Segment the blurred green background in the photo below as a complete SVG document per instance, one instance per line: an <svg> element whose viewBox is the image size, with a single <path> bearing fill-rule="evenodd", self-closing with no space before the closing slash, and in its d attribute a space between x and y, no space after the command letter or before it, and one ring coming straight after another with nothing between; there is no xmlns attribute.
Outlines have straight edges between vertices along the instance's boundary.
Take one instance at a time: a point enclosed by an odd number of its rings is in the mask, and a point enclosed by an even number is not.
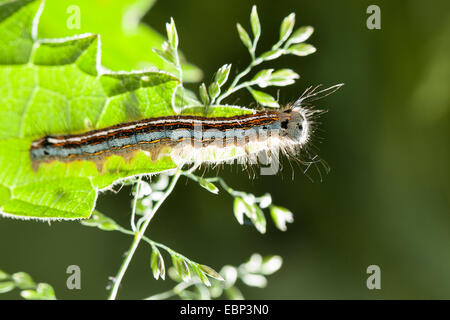
<svg viewBox="0 0 450 320"><path fill-rule="evenodd" d="M193 259L218 269L225 264L240 264L254 252L281 255L285 261L282 269L270 278L265 290L240 286L246 298L259 299L438 298L450 298L450 174L449 170L450 98L450 7L447 1L317 1L309 0L247 1L239 0L217 1L183 1L166 0L156 2L143 20L164 35L164 24L173 15L179 32L181 49L189 61L204 71L204 81L209 82L217 68L226 63L233 63L232 73L245 68L249 61L248 53L238 38L235 25L238 21L249 30L248 18L253 4L257 4L263 30L259 48L268 49L277 39L281 20L292 11L296 13L297 25L312 25L316 30L309 42L319 48L316 53L307 57L286 56L264 66L276 68L290 67L302 76L296 84L280 89L280 103L293 102L308 85L345 83L343 89L316 104L330 111L322 117L320 155L331 165L331 172L321 181L311 182L298 167L294 168L294 180L290 165L285 161L283 171L275 176L258 176L249 180L248 173L236 167L226 167L219 172L233 188L258 194L271 193L275 203L292 209L296 220L283 234L270 223L267 234L261 236L252 226L239 226L232 213L232 198L223 192L217 197L184 178L153 220L148 233L151 238L163 243ZM124 235L86 227L76 222L54 222L50 224L1 218L0 223L0 268L8 272L27 271L35 280L52 284L59 299L104 299L107 295L108 277L116 274L131 239ZM150 249L142 244L136 255L119 291L119 299L138 299L170 288L174 282L153 280L149 265ZM131 191L125 187L119 194L106 193L99 196L98 209L125 225L129 222ZM82 274L82 289L70 291L66 287L66 267L72 264L80 265ZM366 289L366 267L373 264L381 266L382 290ZM368 30L366 9L372 3L381 7L381 30ZM253 101L247 92L242 92L227 102L246 105ZM19 298L16 291L0 298ZM214 176L217 170L209 170L205 175ZM112 17L108 23L121 23Z"/></svg>

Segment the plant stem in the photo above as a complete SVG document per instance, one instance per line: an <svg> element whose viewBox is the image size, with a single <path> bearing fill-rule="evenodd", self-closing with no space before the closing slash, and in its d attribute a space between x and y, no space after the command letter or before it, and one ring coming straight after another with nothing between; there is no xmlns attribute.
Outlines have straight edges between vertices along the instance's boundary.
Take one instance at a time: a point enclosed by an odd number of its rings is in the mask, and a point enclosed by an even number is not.
<svg viewBox="0 0 450 320"><path fill-rule="evenodd" d="M244 192L240 192L242 191L235 190L226 184L225 180L222 179L224 178L218 177L213 177L204 179L208 182L219 182L219 183L225 191L229 193L231 196L236 197L245 197L247 194ZM183 175L197 182L199 181L199 177L191 173L183 172Z"/></svg>
<svg viewBox="0 0 450 320"><path fill-rule="evenodd" d="M252 61L243 71L236 76L232 83L226 91L216 99L216 104L220 104L221 101L228 96L244 87L249 87L255 83L249 82L245 82L237 87L238 82L251 71L252 68L260 64L265 61L262 57L255 58L253 50L251 53L251 57ZM281 49L280 48L284 41L278 41L272 48L272 50L279 50L283 50L281 55L286 54L287 49L290 44L289 41L285 43L284 47Z"/></svg>
<svg viewBox="0 0 450 320"><path fill-rule="evenodd" d="M217 98L216 103L219 104L224 98L243 87L235 87L241 78L248 74L255 65L259 64L254 62L258 60L252 60L252 61L248 66L247 68L237 75L230 86L227 90L227 91Z"/></svg>
<svg viewBox="0 0 450 320"><path fill-rule="evenodd" d="M238 191L232 188L220 177L213 177L211 178L206 178L205 180L209 182L214 182L218 181L224 190L234 197L242 197L246 196L246 193L244 192Z"/></svg>
<svg viewBox="0 0 450 320"><path fill-rule="evenodd" d="M133 256L152 218L162 204L170 194L173 190L178 180L181 175L182 171L178 169L173 177L171 182L161 199L156 203L151 212L135 234L134 239L120 268L114 280L114 283L108 298L110 300L115 300L117 296L118 289L125 274ZM136 200L133 205L135 211Z"/></svg>
<svg viewBox="0 0 450 320"><path fill-rule="evenodd" d="M186 289L194 285L200 284L202 282L196 281L191 281L189 282L182 282L177 285L173 288L167 291L144 298L144 300L157 300L166 299L176 295Z"/></svg>
<svg viewBox="0 0 450 320"><path fill-rule="evenodd" d="M142 240L143 240L149 244L149 245L157 247L162 249L169 253L171 255L175 255L189 262L190 263L198 264L185 256L177 252L163 244L150 239L144 235L143 237L142 235ZM135 233L131 231L119 226L116 230L120 232L125 234L134 236L136 234Z"/></svg>
<svg viewBox="0 0 450 320"><path fill-rule="evenodd" d="M130 221L131 219L130 224L133 232L136 232L136 228L135 219L136 209L138 197L140 192L141 180L142 179L140 175L137 182L136 191L136 193L133 200L133 204L131 216Z"/></svg>

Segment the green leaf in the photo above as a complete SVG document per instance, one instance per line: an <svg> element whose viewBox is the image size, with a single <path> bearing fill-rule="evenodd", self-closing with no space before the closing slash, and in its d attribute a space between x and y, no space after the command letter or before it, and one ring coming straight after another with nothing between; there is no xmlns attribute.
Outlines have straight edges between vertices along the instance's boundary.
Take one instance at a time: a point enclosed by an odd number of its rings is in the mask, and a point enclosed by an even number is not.
<svg viewBox="0 0 450 320"><path fill-rule="evenodd" d="M225 290L225 292L228 298L232 300L243 300L244 298L242 294L238 288L234 286L231 286Z"/></svg>
<svg viewBox="0 0 450 320"><path fill-rule="evenodd" d="M252 113L252 110L244 108L237 106L225 106L213 105L209 106L208 117L229 117L235 115L241 115L248 114ZM184 108L181 112L182 115L204 116L204 110L205 110L204 106L189 106L191 107Z"/></svg>
<svg viewBox="0 0 450 320"><path fill-rule="evenodd" d="M168 155L152 162L147 153L138 151L128 160L116 155L107 157L99 168L93 161L53 162L41 164L37 171L33 170L29 155L29 149L32 141L50 134L73 134L106 127L115 124L147 118L174 115L172 104L173 92L180 82L174 76L158 71L110 72L101 67L101 56L98 35L86 34L71 38L43 40L34 40L32 30L37 30L39 19L34 17L40 10L41 1L18 0L0 3L0 11L3 16L0 20L0 86L0 194L0 213L7 216L48 219L52 218L65 219L88 218L92 213L99 192L110 187L117 180L136 175L156 173L175 168L175 164ZM219 106L211 109L211 116L248 114L253 111L236 107ZM183 114L197 115L202 113L195 107L183 110ZM47 15L45 7L42 14Z"/></svg>
<svg viewBox="0 0 450 320"><path fill-rule="evenodd" d="M279 105L277 101L270 95L266 93L250 88L248 88L250 92L256 101L260 104L267 107L278 108L279 108Z"/></svg>
<svg viewBox="0 0 450 320"><path fill-rule="evenodd" d="M291 13L291 14L284 18L284 19L282 22L280 29L280 42L283 42L288 39L288 38L291 34L295 24L295 13Z"/></svg>
<svg viewBox="0 0 450 320"><path fill-rule="evenodd" d="M145 196L147 197L138 200L136 204L136 214L141 216L145 216L151 214L152 207L153 203L152 200L152 196ZM154 192L153 195L155 194Z"/></svg>
<svg viewBox="0 0 450 320"><path fill-rule="evenodd" d="M218 282L214 282L210 288L209 287L209 291L211 298L216 299L220 297L223 293L224 292L224 288L222 284L223 283Z"/></svg>
<svg viewBox="0 0 450 320"><path fill-rule="evenodd" d="M209 287L205 285L205 286L196 285L196 291L195 289L196 298L194 299L199 300L210 300L212 297L210 289Z"/></svg>
<svg viewBox="0 0 450 320"><path fill-rule="evenodd" d="M295 80L300 78L300 77L297 73L290 69L281 69L272 73L269 80L268 81L268 85L275 86L286 86L295 83Z"/></svg>
<svg viewBox="0 0 450 320"><path fill-rule="evenodd" d="M288 41L290 44L294 44L303 42L307 40L313 34L314 30L315 29L311 26L305 26L298 28L292 35Z"/></svg>
<svg viewBox="0 0 450 320"><path fill-rule="evenodd" d="M20 293L23 298L27 300L41 300L42 298L42 296L35 290L24 290Z"/></svg>
<svg viewBox="0 0 450 320"><path fill-rule="evenodd" d="M156 48L151 49L159 56L159 57L168 63L174 65L176 64L176 60L175 57L170 49L167 49L167 45L163 50L160 50ZM164 45L166 43L165 41Z"/></svg>
<svg viewBox="0 0 450 320"><path fill-rule="evenodd" d="M268 256L264 257L262 262L261 269L261 273L265 275L270 275L274 273L280 269L283 261L281 257L277 255L272 255L274 256Z"/></svg>
<svg viewBox="0 0 450 320"><path fill-rule="evenodd" d="M242 276L241 279L246 285L254 287L263 288L267 286L267 279L265 276L258 274L246 274Z"/></svg>
<svg viewBox="0 0 450 320"><path fill-rule="evenodd" d="M152 246L151 264L151 268L155 279L157 280L160 276L164 281L165 277L165 270L164 261L162 256L159 250L154 246Z"/></svg>
<svg viewBox="0 0 450 320"><path fill-rule="evenodd" d="M172 17L171 18L170 23L166 23L166 27L167 37L170 45L173 50L176 51L178 48L178 41L179 43L178 34L176 28L175 23Z"/></svg>
<svg viewBox="0 0 450 320"><path fill-rule="evenodd" d="M208 90L209 95L213 101L220 93L220 88L218 83L216 82L212 82L209 87Z"/></svg>
<svg viewBox="0 0 450 320"><path fill-rule="evenodd" d="M249 211L252 211L246 203L241 197L235 197L234 200L234 204L233 208L234 214L239 224L243 225L244 221L244 215L247 215Z"/></svg>
<svg viewBox="0 0 450 320"><path fill-rule="evenodd" d="M238 23L237 24L237 28L239 36L243 44L248 48L249 52L252 52L252 43L250 38L248 34L244 28Z"/></svg>
<svg viewBox="0 0 450 320"><path fill-rule="evenodd" d="M175 267L169 267L167 271L167 273L170 279L176 282L181 282L183 281L180 276L178 272Z"/></svg>
<svg viewBox="0 0 450 320"><path fill-rule="evenodd" d="M256 46L257 43L261 34L261 26L258 15L256 5L253 5L250 17L251 26L254 37L254 41L253 46Z"/></svg>
<svg viewBox="0 0 450 320"><path fill-rule="evenodd" d="M205 188L207 190L212 193L217 194L218 194L219 190L213 183L207 181L203 178L200 178L198 181L201 187Z"/></svg>
<svg viewBox="0 0 450 320"><path fill-rule="evenodd" d="M18 288L23 289L33 288L36 285L31 277L31 276L24 272L18 272L16 273L15 273L11 276L13 280Z"/></svg>
<svg viewBox="0 0 450 320"><path fill-rule="evenodd" d="M226 64L220 68L217 72L215 78L215 82L217 82L220 88L221 87L222 87L225 82L227 81L231 68L231 64Z"/></svg>
<svg viewBox="0 0 450 320"><path fill-rule="evenodd" d="M0 293L6 293L14 289L15 287L15 283L12 281L8 281L4 282L0 282Z"/></svg>
<svg viewBox="0 0 450 320"><path fill-rule="evenodd" d="M272 198L270 194L269 193L265 193L260 199L259 202L259 207L263 209L269 207L272 203Z"/></svg>
<svg viewBox="0 0 450 320"><path fill-rule="evenodd" d="M255 254L252 254L248 261L241 265L245 270L248 273L260 273L263 260L262 256L258 253L253 253Z"/></svg>
<svg viewBox="0 0 450 320"><path fill-rule="evenodd" d="M213 269L212 268L205 265L199 264L200 269L204 272L209 276L215 279L220 281L224 281L223 277L217 272Z"/></svg>
<svg viewBox="0 0 450 320"><path fill-rule="evenodd" d="M69 37L85 33L95 33L101 36L103 52L102 57L102 64L110 70L119 71L123 70L129 71L153 67L176 74L176 69L171 65L159 59L158 55L152 51L152 48L160 48L165 39L161 34L147 24L140 21L153 5L156 0L125 0L115 1L93 0L60 0L46 2L39 26L39 38ZM187 62L185 58L181 56L184 82L196 82L201 80L202 72L199 68ZM75 26L78 8L80 21L79 26Z"/></svg>
<svg viewBox="0 0 450 320"><path fill-rule="evenodd" d="M39 295L40 295L41 299L50 300L55 300L56 298L53 287L50 285L46 283L39 283L36 290Z"/></svg>
<svg viewBox="0 0 450 320"><path fill-rule="evenodd" d="M266 232L266 220L263 212L259 207L258 205L254 204L253 206L253 210L255 213L255 217L252 221L258 231L263 234Z"/></svg>
<svg viewBox="0 0 450 320"><path fill-rule="evenodd" d="M209 97L206 87L205 83L202 83L199 88L199 94L202 101L204 105L208 105L210 100Z"/></svg>
<svg viewBox="0 0 450 320"><path fill-rule="evenodd" d="M272 219L274 222L277 228L282 231L286 231L287 229L286 225L287 223L291 223L294 221L292 212L285 208L279 206L275 206L273 205L271 206L270 207L270 212Z"/></svg>
<svg viewBox="0 0 450 320"><path fill-rule="evenodd" d="M25 290L21 291L21 295L24 299L31 300L54 300L56 299L55 294L53 289L49 284L43 283L39 283L36 290Z"/></svg>
<svg viewBox="0 0 450 320"><path fill-rule="evenodd" d="M233 266L226 265L221 269L220 274L223 276L224 280L224 287L227 288L228 288L234 285L236 282L238 276L238 272L236 268Z"/></svg>
<svg viewBox="0 0 450 320"><path fill-rule="evenodd" d="M168 188L169 182L169 175L167 174L161 174L156 177L152 179L153 181L151 185L151 189L161 191L166 190L167 186Z"/></svg>
<svg viewBox="0 0 450 320"><path fill-rule="evenodd" d="M143 180L138 180L137 182L133 184L132 189L132 195L138 199L142 199L142 198L151 194L153 192L149 183Z"/></svg>
<svg viewBox="0 0 450 320"><path fill-rule="evenodd" d="M35 13L39 8L40 4L36 2L30 4L24 1L22 3L18 2L7 2L0 3L0 46L1 50L0 60L0 64L8 63L13 65L27 63L29 55L30 55L33 49L33 41L36 36L32 27ZM15 16L15 19L7 19L11 15Z"/></svg>
<svg viewBox="0 0 450 320"><path fill-rule="evenodd" d="M120 228L118 224L112 219L95 210L89 219L83 220L82 219L81 224L87 226L100 228L102 230L107 231L111 231L116 230Z"/></svg>
<svg viewBox="0 0 450 320"><path fill-rule="evenodd" d="M299 43L301 44L296 44L289 47L288 51L291 55L292 54L299 56L306 56L315 52L316 52L316 48L312 45L311 44Z"/></svg>
<svg viewBox="0 0 450 320"><path fill-rule="evenodd" d="M188 106L197 106L201 104L196 95L194 92L182 86L178 86L176 89L176 94L175 98L176 102L175 103L177 107L181 107L179 108L182 109Z"/></svg>
<svg viewBox="0 0 450 320"><path fill-rule="evenodd" d="M0 280L8 279L9 277L9 275L5 272L2 270L0 270Z"/></svg>
<svg viewBox="0 0 450 320"><path fill-rule="evenodd" d="M267 61L276 59L281 56L284 52L282 49L277 49L273 50L270 50L266 52L263 53L259 58L263 60L263 61Z"/></svg>
<svg viewBox="0 0 450 320"><path fill-rule="evenodd" d="M204 284L209 287L211 286L211 284L208 278L203 270L197 265L193 263L191 263L190 266L191 268L194 272L199 278L202 282Z"/></svg>
<svg viewBox="0 0 450 320"><path fill-rule="evenodd" d="M183 281L189 281L191 278L189 268L187 262L182 258L173 254L171 256L173 265Z"/></svg>
<svg viewBox="0 0 450 320"><path fill-rule="evenodd" d="M271 77L272 73L274 69L263 69L256 74L251 81L251 82L255 82L258 86L262 87L266 87L269 85L269 81Z"/></svg>
<svg viewBox="0 0 450 320"><path fill-rule="evenodd" d="M275 72L272 71L275 69L264 69L257 73L251 81L259 86L263 88L269 86L284 86L289 85L295 83L295 79L298 79L300 76L296 73L290 69L281 69Z"/></svg>

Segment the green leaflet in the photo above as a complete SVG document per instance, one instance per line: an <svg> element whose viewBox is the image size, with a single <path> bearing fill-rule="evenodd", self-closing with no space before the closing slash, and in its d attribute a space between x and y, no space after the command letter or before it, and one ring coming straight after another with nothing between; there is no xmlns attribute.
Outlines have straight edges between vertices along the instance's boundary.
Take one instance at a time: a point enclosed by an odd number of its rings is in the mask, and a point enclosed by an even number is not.
<svg viewBox="0 0 450 320"><path fill-rule="evenodd" d="M67 163L55 162L42 165L36 173L32 170L28 152L32 141L47 134L64 134L81 132L133 120L174 114L171 105L173 91L180 82L174 76L157 71L109 73L101 72L99 40L98 35L88 34L71 38L44 40L36 40L38 18L36 14L42 10L40 1L20 0L0 3L0 212L13 217L48 218L59 218L68 219L89 217L94 207L98 191L107 187L119 179L139 174L156 173L176 167L169 157L153 162L143 153L138 153L128 164L122 157L116 156L108 158L100 174L93 162L87 161ZM234 107L216 107L210 115L228 115L247 113L251 111ZM200 106L183 111L189 114L200 114Z"/></svg>
<svg viewBox="0 0 450 320"><path fill-rule="evenodd" d="M39 26L38 33L39 38L55 38L73 36L87 32L100 34L102 42L102 64L112 70L123 70L130 71L152 66L176 74L173 66L163 61L153 52L151 48L160 48L165 39L162 35L146 24L139 22L143 15L153 6L154 0L125 0L115 1L93 0L58 0L56 1L47 1ZM201 70L191 64L182 61L184 81L199 81L202 75Z"/></svg>

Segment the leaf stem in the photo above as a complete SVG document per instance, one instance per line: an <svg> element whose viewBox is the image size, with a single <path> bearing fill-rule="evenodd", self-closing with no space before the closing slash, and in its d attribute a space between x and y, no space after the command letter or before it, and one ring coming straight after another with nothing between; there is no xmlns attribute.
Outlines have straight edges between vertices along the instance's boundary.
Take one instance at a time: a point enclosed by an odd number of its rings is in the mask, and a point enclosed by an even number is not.
<svg viewBox="0 0 450 320"><path fill-rule="evenodd" d="M152 218L162 204L170 194L173 190L182 172L179 168L173 177L171 182L161 199L160 199L152 209L151 213L147 216L144 222L139 228L139 229L135 234L134 239L118 272L114 280L114 283L108 298L110 300L115 300L117 296L118 289L125 274L127 270L133 256L141 240L144 236L144 234ZM136 200L133 205L133 210L135 210L136 204ZM137 197L137 194L134 196Z"/></svg>
<svg viewBox="0 0 450 320"><path fill-rule="evenodd" d="M179 78L181 86L183 86L183 74L182 67L180 61L178 50L176 50L176 67L179 74Z"/></svg>
<svg viewBox="0 0 450 320"><path fill-rule="evenodd" d="M259 61L261 59L252 59L252 61L247 67L247 68L237 75L228 89L221 95L217 98L216 103L219 104L225 98L243 87L242 85L236 87L236 86L240 79L248 74L254 66L256 66L262 62L262 61L263 60Z"/></svg>
<svg viewBox="0 0 450 320"><path fill-rule="evenodd" d="M260 64L266 60L262 58L262 56L255 58L254 51L250 51L251 55L252 62L242 72L237 75L227 90L221 95L216 99L216 104L220 104L221 101L233 93L245 87L249 88L248 87L255 84L254 82L248 81L241 84L237 86L240 80L250 72L252 68ZM287 49L290 44L288 40L285 44L281 50L280 48L285 40L279 40L272 48L273 51L280 50L282 55L287 54Z"/></svg>
<svg viewBox="0 0 450 320"><path fill-rule="evenodd" d="M236 197L241 197L246 196L246 193L244 192L238 191L234 189L227 185L223 178L219 177L214 177L210 178L204 179L209 182L219 182L219 183L225 191L229 193L231 196Z"/></svg>
<svg viewBox="0 0 450 320"><path fill-rule="evenodd" d="M238 191L234 189L229 186L228 185L223 178L219 177L212 177L210 178L206 178L204 179L208 182L219 182L222 188L232 196L235 197L243 197L247 195L245 192ZM199 177L191 173L189 173L183 172L182 174L187 177L197 182L199 181Z"/></svg>

